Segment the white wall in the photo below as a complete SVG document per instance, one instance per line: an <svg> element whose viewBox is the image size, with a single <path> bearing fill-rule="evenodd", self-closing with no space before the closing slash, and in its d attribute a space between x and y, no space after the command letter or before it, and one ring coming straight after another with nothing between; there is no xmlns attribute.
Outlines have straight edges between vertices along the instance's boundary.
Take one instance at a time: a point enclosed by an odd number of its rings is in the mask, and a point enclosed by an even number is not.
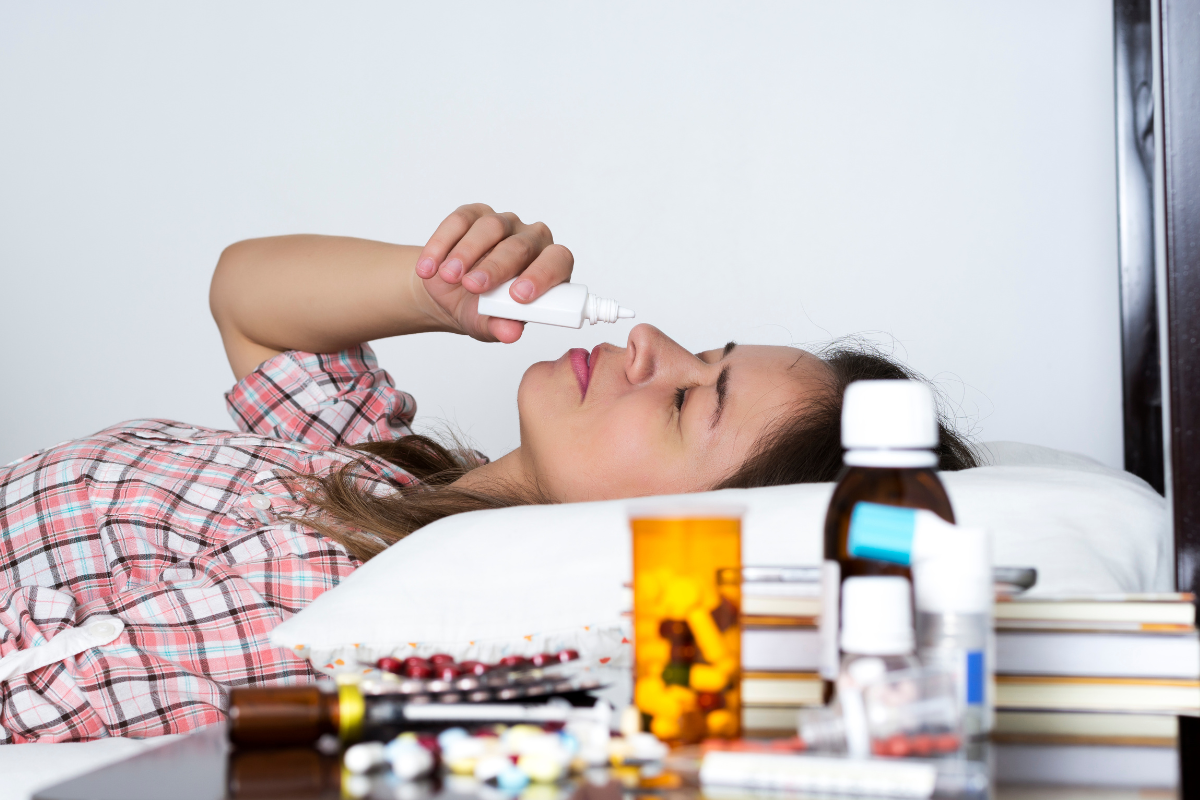
<svg viewBox="0 0 1200 800"><path fill-rule="evenodd" d="M232 381L206 303L207 280L223 246L241 238L306 230L421 244L444 215L460 203L481 200L546 223L577 256L576 279L620 300L691 348L727 341L810 342L862 330L888 332L914 367L943 381L979 437L1028 441L1083 452L1115 466L1122 463L1112 101L1111 4L1100 0L964 2L512 4L85 3L0 3L0 333L3 337L0 462L126 418L156 416L227 428L222 393ZM629 324L582 331L532 330L512 348L432 334L381 343L380 357L428 415L457 423L493 456L516 444L515 388L525 365L604 338L623 344Z"/></svg>

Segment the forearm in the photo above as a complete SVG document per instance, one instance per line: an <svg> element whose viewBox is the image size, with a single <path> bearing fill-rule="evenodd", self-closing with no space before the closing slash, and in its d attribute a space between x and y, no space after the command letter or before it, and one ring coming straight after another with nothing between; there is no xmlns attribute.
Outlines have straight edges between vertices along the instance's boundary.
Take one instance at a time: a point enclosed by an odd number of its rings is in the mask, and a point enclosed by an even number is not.
<svg viewBox="0 0 1200 800"><path fill-rule="evenodd" d="M458 330L453 319L430 300L414 270L421 248L341 237L299 235L247 240L226 248L215 270L210 291L210 305L238 379L275 353L292 349L331 353L365 341L416 332Z"/></svg>

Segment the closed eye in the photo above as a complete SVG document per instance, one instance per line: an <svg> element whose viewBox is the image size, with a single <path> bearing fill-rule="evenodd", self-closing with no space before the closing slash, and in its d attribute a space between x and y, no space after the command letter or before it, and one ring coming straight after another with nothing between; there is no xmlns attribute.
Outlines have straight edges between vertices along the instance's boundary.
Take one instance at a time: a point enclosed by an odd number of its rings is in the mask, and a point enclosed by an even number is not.
<svg viewBox="0 0 1200 800"><path fill-rule="evenodd" d="M681 387L681 388L676 389L674 399L674 404L677 411L681 411L686 397L686 388Z"/></svg>

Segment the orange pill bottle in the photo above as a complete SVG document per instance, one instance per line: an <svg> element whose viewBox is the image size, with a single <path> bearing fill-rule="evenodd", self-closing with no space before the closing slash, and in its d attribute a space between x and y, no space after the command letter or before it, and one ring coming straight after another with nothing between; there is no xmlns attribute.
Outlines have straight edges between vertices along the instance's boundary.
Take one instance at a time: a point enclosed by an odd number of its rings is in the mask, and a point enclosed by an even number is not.
<svg viewBox="0 0 1200 800"><path fill-rule="evenodd" d="M695 743L707 737L737 738L741 727L740 690L741 641L740 614L741 588L741 508L699 508L669 509L642 507L632 511L635 673L634 701L642 715L643 727L667 742Z"/></svg>

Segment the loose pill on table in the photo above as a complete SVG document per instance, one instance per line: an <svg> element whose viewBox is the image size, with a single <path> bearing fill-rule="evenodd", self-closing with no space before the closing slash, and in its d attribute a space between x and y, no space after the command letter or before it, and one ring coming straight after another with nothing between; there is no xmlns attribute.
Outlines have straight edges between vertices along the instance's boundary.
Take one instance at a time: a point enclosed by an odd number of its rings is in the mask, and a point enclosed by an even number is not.
<svg viewBox="0 0 1200 800"><path fill-rule="evenodd" d="M531 780L542 783L551 783L560 779L565 771L565 764L552 756L540 753L521 755L516 766L529 776Z"/></svg>
<svg viewBox="0 0 1200 800"><path fill-rule="evenodd" d="M452 727L440 732L437 737L437 743L440 749L444 751L454 742L461 739L469 738L470 734L462 727Z"/></svg>
<svg viewBox="0 0 1200 800"><path fill-rule="evenodd" d="M391 766L393 774L401 780L412 780L428 773L432 770L434 763L432 754L414 738L410 739L398 738L386 746L386 757Z"/></svg>
<svg viewBox="0 0 1200 800"><path fill-rule="evenodd" d="M510 764L507 768L501 772L496 777L498 787L506 791L517 792L527 786L530 780L529 776L523 771L515 765Z"/></svg>
<svg viewBox="0 0 1200 800"><path fill-rule="evenodd" d="M478 759L475 766L474 776L477 780L485 782L497 778L500 773L512 766L512 761L506 755L496 754L486 755Z"/></svg>
<svg viewBox="0 0 1200 800"><path fill-rule="evenodd" d="M385 744L378 742L366 742L353 745L346 750L343 759L343 766L349 771L356 774L369 772L387 762Z"/></svg>

